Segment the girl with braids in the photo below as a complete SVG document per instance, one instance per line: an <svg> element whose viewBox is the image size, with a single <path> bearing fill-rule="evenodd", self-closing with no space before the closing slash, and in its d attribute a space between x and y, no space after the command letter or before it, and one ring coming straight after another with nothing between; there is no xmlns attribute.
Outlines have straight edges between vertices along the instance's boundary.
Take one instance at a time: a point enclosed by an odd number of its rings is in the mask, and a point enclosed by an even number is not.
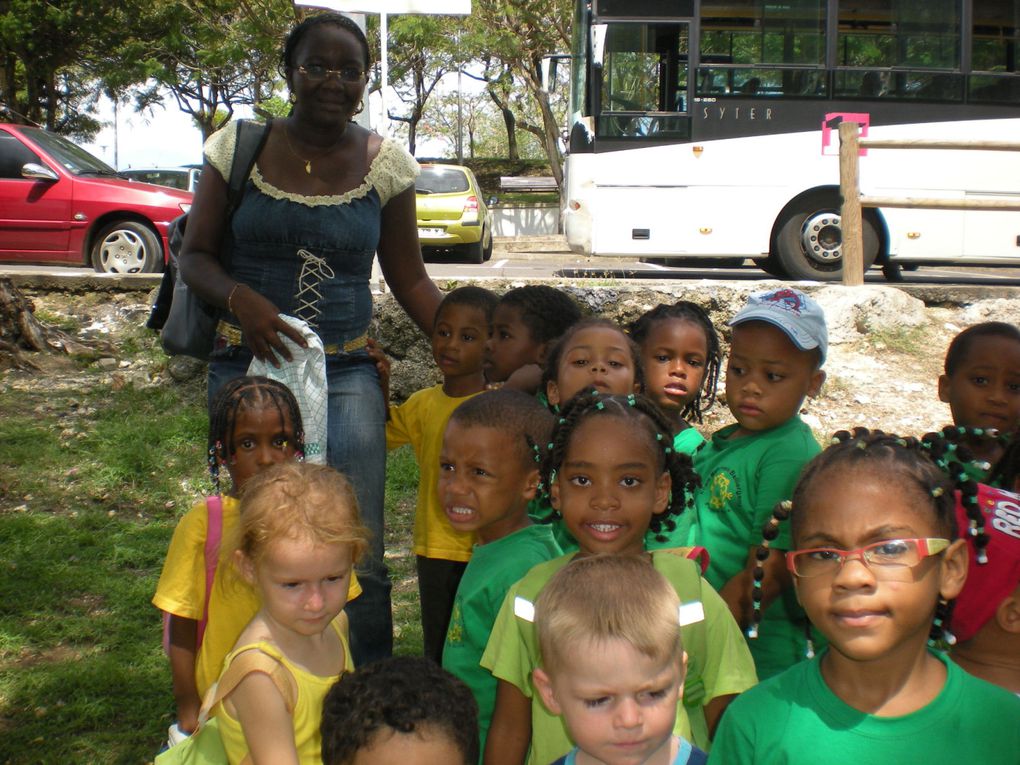
<svg viewBox="0 0 1020 765"><path fill-rule="evenodd" d="M178 718L171 735L171 742L194 731L203 695L219 675L224 657L260 606L256 592L229 576L232 539L236 536L239 522L239 495L250 479L275 464L300 459L303 451L302 422L298 404L289 389L281 383L264 377L239 377L226 383L216 396L211 409L208 442L208 463L216 494L197 503L179 521L170 544L153 603L167 615L168 649ZM225 467L230 479L229 491L221 492L221 472ZM361 592L355 579L351 586L350 598Z"/></svg>
<svg viewBox="0 0 1020 765"><path fill-rule="evenodd" d="M728 709L715 741L711 762L726 765L781 763L788 765L863 762L873 765L964 762L1015 763L1020 746L1020 699L967 674L930 646L942 636L947 602L959 595L968 572L965 542L957 538L953 486L930 452L937 440L919 441L861 429L837 434L832 445L808 464L794 489L791 507L793 549L785 555L798 597L812 622L824 635L829 645L809 661L801 662L743 695Z"/></svg>
<svg viewBox="0 0 1020 765"><path fill-rule="evenodd" d="M719 339L710 318L700 306L688 301L679 301L672 304L661 304L647 312L629 326L629 335L638 344L645 378L644 392L666 413L673 423L675 450L690 454L705 440L688 421L692 419L701 424L703 415L714 403L721 360Z"/></svg>
<svg viewBox="0 0 1020 765"><path fill-rule="evenodd" d="M535 567L507 593L481 662L498 679L495 710L485 749L485 764L544 765L568 753L573 744L561 718L551 715L535 693L530 674L541 662L533 616L533 602L555 572L575 558L603 554L635 556L648 561L670 581L686 609L682 633L689 660L682 703L678 709L675 732L706 750L716 723L731 698L755 683L753 663L741 633L724 602L702 577L697 562L703 550L687 548L647 552L645 541L648 530L658 534L668 530L688 504L689 493L698 482L687 456L673 451L671 423L650 400L640 395L606 396L594 391L579 394L568 402L556 426L542 469L543 484L550 493L551 503L579 545L579 550Z"/></svg>

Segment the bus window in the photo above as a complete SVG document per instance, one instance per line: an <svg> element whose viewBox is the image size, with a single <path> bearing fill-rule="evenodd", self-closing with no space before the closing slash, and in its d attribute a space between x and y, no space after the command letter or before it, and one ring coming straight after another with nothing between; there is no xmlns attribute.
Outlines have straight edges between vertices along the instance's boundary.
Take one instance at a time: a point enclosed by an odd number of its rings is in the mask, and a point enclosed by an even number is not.
<svg viewBox="0 0 1020 765"><path fill-rule="evenodd" d="M802 0L781 4L759 0L703 0L701 5L700 60L697 95L708 97L731 96L741 97L822 96L826 95L825 60L825 0Z"/></svg>
<svg viewBox="0 0 1020 765"><path fill-rule="evenodd" d="M1020 83L1015 75L1019 70L1017 60L1020 47L1020 0L1001 2L974 0L972 54L972 73L969 78L969 98L974 101L1005 103L1020 103Z"/></svg>
<svg viewBox="0 0 1020 765"><path fill-rule="evenodd" d="M959 72L961 65L961 8L958 0L930 0L920 3L909 0L839 0L834 89L835 96L868 99L887 98L958 102L963 100L963 80Z"/></svg>

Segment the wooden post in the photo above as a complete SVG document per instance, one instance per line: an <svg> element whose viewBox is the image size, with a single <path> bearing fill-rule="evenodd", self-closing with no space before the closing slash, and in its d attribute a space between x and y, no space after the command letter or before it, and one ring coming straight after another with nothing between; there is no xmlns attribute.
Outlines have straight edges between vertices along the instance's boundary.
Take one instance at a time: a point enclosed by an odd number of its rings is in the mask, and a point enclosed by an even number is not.
<svg viewBox="0 0 1020 765"><path fill-rule="evenodd" d="M841 217L843 274L842 283L847 286L861 286L864 282L863 248L862 239L862 216L860 203L858 125L854 122L842 122L839 126L840 148L840 183L842 200Z"/></svg>

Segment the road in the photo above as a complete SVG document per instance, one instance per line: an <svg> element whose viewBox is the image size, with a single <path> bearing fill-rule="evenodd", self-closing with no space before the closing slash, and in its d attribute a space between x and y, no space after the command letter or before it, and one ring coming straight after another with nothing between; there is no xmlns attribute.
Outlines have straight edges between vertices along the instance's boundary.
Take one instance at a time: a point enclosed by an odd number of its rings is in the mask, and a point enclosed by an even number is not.
<svg viewBox="0 0 1020 765"><path fill-rule="evenodd" d="M635 259L605 258L585 258L557 249L555 241L539 239L533 242L516 243L512 240L499 241L490 261L479 265L450 262L429 262L426 267L432 279L495 278L516 279L573 278L585 279L696 280L754 281L775 278L757 268L747 259L743 267L734 269L681 267L669 267L651 263L642 263ZM968 267L924 267L912 272L903 271L903 284L952 284L996 286L1020 286L1020 266L1004 268ZM888 284L880 270L873 269L864 276L867 283Z"/></svg>
<svg viewBox="0 0 1020 765"><path fill-rule="evenodd" d="M584 258L564 251L561 238L499 239L490 262L477 265L455 262L431 262L426 264L429 275L438 281L486 278L521 280L560 278L627 280L713 280L737 282L765 280L774 278L753 266L749 259L738 269L672 267L640 262L635 259L601 258ZM913 272L903 271L903 284L952 284L1015 287L1020 286L1020 266L1003 268L969 267L923 267ZM93 275L92 269L13 264L0 264L0 275L35 273L74 276ZM872 284L888 284L879 270L873 269L865 275L865 282ZM158 277L148 277L155 283Z"/></svg>

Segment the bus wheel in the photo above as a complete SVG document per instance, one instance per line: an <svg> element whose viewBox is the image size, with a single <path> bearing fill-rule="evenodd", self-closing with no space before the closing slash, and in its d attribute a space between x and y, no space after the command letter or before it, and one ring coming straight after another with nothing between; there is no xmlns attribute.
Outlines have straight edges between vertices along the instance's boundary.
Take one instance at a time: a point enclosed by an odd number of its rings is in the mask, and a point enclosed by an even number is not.
<svg viewBox="0 0 1020 765"><path fill-rule="evenodd" d="M771 257L758 258L754 259L754 265L761 270L770 275L779 278L786 278L787 274L783 270L776 257Z"/></svg>
<svg viewBox="0 0 1020 765"><path fill-rule="evenodd" d="M817 193L806 196L788 208L780 220L776 237L778 262L791 279L831 281L842 278L843 239L837 197L833 194ZM862 236L865 272L873 264L878 254L879 242L877 230L874 222L869 215L862 215Z"/></svg>

